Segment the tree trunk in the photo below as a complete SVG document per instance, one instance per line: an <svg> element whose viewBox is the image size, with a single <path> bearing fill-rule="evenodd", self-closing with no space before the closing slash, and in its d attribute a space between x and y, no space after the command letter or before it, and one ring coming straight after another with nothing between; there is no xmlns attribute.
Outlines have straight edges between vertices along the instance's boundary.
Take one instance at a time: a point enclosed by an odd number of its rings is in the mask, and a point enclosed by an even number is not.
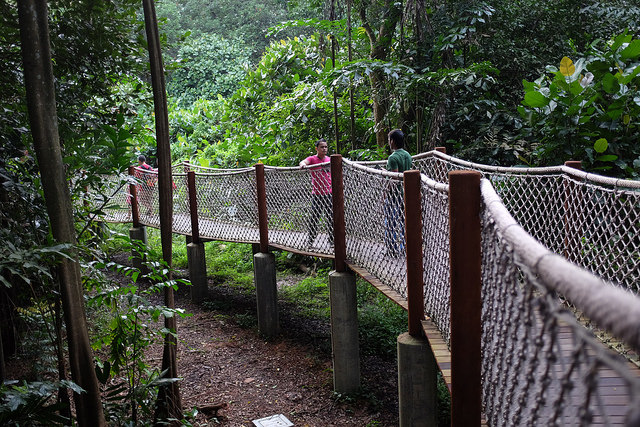
<svg viewBox="0 0 640 427"><path fill-rule="evenodd" d="M41 173L43 190L53 238L58 243L67 243L75 246L77 242L73 220L70 194L64 171L57 125L57 116L49 39L47 7L46 0L19 0L18 5L20 32L28 110L35 151ZM86 391L82 394L74 393L77 421L80 426L106 426L86 323L81 275L75 251L70 254L72 259L63 258L58 268L65 323L67 328L67 338L69 350L69 362L73 381Z"/></svg>
<svg viewBox="0 0 640 427"><path fill-rule="evenodd" d="M146 33L149 53L154 102L158 163L158 183L161 238L163 258L170 269L172 261L172 240L173 196L167 101L166 95L163 63L155 9L153 0L143 0ZM178 382L174 382L159 390L156 415L157 421L166 418L182 419L182 408ZM177 343L175 337L171 334L166 334L164 344L162 366L166 378L178 378L177 365ZM170 308L175 308L173 289L165 286L164 293L164 305ZM177 325L175 317L165 317L164 323L166 328L177 333ZM169 274L166 280L171 280L171 271Z"/></svg>
<svg viewBox="0 0 640 427"><path fill-rule="evenodd" d="M363 27L370 41L370 58L374 60L386 61L393 40L393 36L396 27L402 16L402 11L399 4L393 0L387 0L386 3L378 32L376 34L368 20L366 12L367 2L363 1L359 11ZM374 70L370 75L370 82L372 91L373 113L377 145L382 148L387 142L388 126L385 126L384 121L388 110L385 89L385 85L386 79L384 73L380 70Z"/></svg>

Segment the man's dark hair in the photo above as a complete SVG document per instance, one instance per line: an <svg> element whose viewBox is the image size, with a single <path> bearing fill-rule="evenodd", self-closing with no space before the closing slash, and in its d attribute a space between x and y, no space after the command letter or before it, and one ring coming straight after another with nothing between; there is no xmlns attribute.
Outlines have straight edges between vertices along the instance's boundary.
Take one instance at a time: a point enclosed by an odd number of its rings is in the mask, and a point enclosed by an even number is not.
<svg viewBox="0 0 640 427"><path fill-rule="evenodd" d="M146 162L146 158L145 156L141 154L141 155L138 156L138 161L145 162Z"/></svg>
<svg viewBox="0 0 640 427"><path fill-rule="evenodd" d="M325 142L326 144L326 140L324 138L320 138L320 139L316 141L315 146L318 147L318 146L321 142Z"/></svg>
<svg viewBox="0 0 640 427"><path fill-rule="evenodd" d="M390 131L388 135L389 139L394 142L394 145L396 149L400 149L404 148L404 133L399 129L395 129L391 131Z"/></svg>

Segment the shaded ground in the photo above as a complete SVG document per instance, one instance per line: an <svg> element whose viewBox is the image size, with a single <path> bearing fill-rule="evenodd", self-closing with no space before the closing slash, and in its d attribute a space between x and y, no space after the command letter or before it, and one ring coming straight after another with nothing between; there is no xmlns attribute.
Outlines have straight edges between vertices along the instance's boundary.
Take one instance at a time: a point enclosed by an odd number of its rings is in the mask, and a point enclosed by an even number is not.
<svg viewBox="0 0 640 427"><path fill-rule="evenodd" d="M255 327L255 302L253 296L244 296L233 289L211 283L209 299L201 305L190 304L186 291L180 290L176 296L176 306L188 310L193 316L178 320L179 347L178 354L178 372L185 378L181 385L181 394L184 408L203 407L214 404L228 405L208 421L208 425L253 426L252 420L283 413L295 426L394 426L398 424L397 393L397 369L395 361L376 357L361 357L362 391L356 396L337 396L332 391L331 348L328 322L302 316L292 305L281 302L280 307L281 336L269 342L260 338ZM207 425L207 417L201 412L195 419L203 425ZM287 286L287 278L278 286Z"/></svg>

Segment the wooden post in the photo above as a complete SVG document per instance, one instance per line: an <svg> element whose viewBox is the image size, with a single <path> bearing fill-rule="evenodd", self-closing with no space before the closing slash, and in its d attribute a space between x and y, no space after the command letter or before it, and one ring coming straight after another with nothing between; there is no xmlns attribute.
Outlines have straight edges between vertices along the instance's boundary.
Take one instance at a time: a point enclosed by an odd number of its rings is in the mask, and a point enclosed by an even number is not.
<svg viewBox="0 0 640 427"><path fill-rule="evenodd" d="M198 213L197 204L197 199L195 179L195 171L189 171L187 175L187 182L189 197L189 205L191 222L192 230L192 243L196 244L200 242L199 235Z"/></svg>
<svg viewBox="0 0 640 427"><path fill-rule="evenodd" d="M449 175L450 266L451 294L451 370L452 374L451 395L451 426L480 426L481 419L481 274L480 173L475 171L451 171Z"/></svg>
<svg viewBox="0 0 640 427"><path fill-rule="evenodd" d="M421 322L424 318L423 263L422 238L421 180L421 173L417 170L410 170L403 173L404 187L405 223L407 279L408 314L409 334L414 337L420 337L424 336Z"/></svg>
<svg viewBox="0 0 640 427"><path fill-rule="evenodd" d="M338 154L333 154L330 159L331 165L332 196L333 208L333 220L335 267L336 272L342 273L346 271L346 231L344 211L344 192L343 181L342 156Z"/></svg>
<svg viewBox="0 0 640 427"><path fill-rule="evenodd" d="M139 206L137 192L137 188L135 184L129 184L129 190L130 196L133 227L136 228L140 227ZM129 176L135 176L135 166L129 166L128 170Z"/></svg>
<svg viewBox="0 0 640 427"><path fill-rule="evenodd" d="M440 152L444 154L446 154L446 147L435 147L434 150L438 152Z"/></svg>
<svg viewBox="0 0 640 427"><path fill-rule="evenodd" d="M255 165L256 173L257 196L260 244L260 253L268 253L268 216L267 211L266 188L265 179L264 164L260 163Z"/></svg>

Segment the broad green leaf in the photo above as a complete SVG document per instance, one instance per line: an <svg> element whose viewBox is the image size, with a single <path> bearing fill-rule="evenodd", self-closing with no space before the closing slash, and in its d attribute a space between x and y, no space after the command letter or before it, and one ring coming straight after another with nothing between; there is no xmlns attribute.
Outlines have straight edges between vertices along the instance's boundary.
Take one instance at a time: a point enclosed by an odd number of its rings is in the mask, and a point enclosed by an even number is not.
<svg viewBox="0 0 640 427"><path fill-rule="evenodd" d="M602 153L606 151L608 147L608 143L606 139L607 138L599 138L594 144L594 150L598 153Z"/></svg>
<svg viewBox="0 0 640 427"><path fill-rule="evenodd" d="M620 87L619 83L613 74L609 73L608 73L606 74L605 74L602 80L603 89L608 93L612 94L618 92Z"/></svg>
<svg viewBox="0 0 640 427"><path fill-rule="evenodd" d="M539 108L544 107L549 104L549 99L539 92L537 91L533 91L525 93L524 103L529 106L535 108Z"/></svg>
<svg viewBox="0 0 640 427"><path fill-rule="evenodd" d="M576 69L574 64L572 60L567 57L563 57L560 63L559 71L565 76L569 76L573 75Z"/></svg>
<svg viewBox="0 0 640 427"><path fill-rule="evenodd" d="M632 59L637 58L640 54L640 39L636 39L636 40L631 41L631 43L620 52L621 57L624 59Z"/></svg>
<svg viewBox="0 0 640 427"><path fill-rule="evenodd" d="M600 156L595 159L596 161L611 162L612 162L618 159L618 156L616 155L611 154L607 155L604 155Z"/></svg>

